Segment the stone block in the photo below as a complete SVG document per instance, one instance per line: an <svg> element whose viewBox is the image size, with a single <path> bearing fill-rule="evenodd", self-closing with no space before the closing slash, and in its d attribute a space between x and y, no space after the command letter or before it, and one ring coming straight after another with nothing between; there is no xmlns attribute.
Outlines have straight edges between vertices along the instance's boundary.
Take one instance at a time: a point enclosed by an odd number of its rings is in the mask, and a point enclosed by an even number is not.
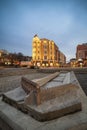
<svg viewBox="0 0 87 130"><path fill-rule="evenodd" d="M21 80L21 85L24 90L27 94L31 92L33 90L37 90L35 89L39 88L38 84L34 82L33 81L28 79L24 77L22 77Z"/></svg>
<svg viewBox="0 0 87 130"><path fill-rule="evenodd" d="M66 115L66 114L81 110L82 109L81 102L79 98L78 91L79 88L77 84L71 83L71 81L75 80L75 78L74 73L72 77L74 79L70 80L71 78L71 72L67 72L69 73L63 73L63 75L58 73L56 73L52 74L47 77L41 79L30 81L32 80L27 79L24 77L22 77L21 82L22 87L20 87L16 89L11 91L4 94L3 95L3 100L13 106L27 113L28 113L36 119L42 121L49 120ZM63 80L62 84L61 85L57 84L59 83L59 79ZM48 85L48 82L50 86L51 85L49 88L45 85ZM54 85L50 84L53 82L56 84ZM60 76L64 76L65 74L65 78Z"/></svg>

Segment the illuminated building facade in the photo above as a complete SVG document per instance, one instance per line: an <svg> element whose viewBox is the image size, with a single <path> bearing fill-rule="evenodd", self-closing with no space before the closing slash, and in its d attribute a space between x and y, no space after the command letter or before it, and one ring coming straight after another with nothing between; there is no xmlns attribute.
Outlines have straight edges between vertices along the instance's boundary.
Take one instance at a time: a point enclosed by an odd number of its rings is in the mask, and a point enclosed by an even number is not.
<svg viewBox="0 0 87 130"><path fill-rule="evenodd" d="M54 42L54 41L46 39L45 38L41 39L36 35L35 35L32 42L32 61L34 66L42 66L43 67L48 66L46 67L51 66L59 66L59 58L60 60L59 56L60 52L59 54L59 49L55 43Z"/></svg>
<svg viewBox="0 0 87 130"><path fill-rule="evenodd" d="M58 61L61 67L62 66L66 63L66 58L64 54L59 50L59 59Z"/></svg>

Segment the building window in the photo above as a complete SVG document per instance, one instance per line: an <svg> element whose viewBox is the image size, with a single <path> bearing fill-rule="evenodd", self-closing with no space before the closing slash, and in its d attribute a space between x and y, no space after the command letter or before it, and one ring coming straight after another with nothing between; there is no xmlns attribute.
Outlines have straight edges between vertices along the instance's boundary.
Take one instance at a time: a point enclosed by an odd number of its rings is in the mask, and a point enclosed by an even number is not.
<svg viewBox="0 0 87 130"><path fill-rule="evenodd" d="M44 60L48 59L47 58L47 56L44 56Z"/></svg>
<svg viewBox="0 0 87 130"><path fill-rule="evenodd" d="M50 46L51 51L52 50L52 46Z"/></svg>
<svg viewBox="0 0 87 130"><path fill-rule="evenodd" d="M52 56L52 51L50 53Z"/></svg>
<svg viewBox="0 0 87 130"><path fill-rule="evenodd" d="M44 45L44 49L48 48L47 47L47 45Z"/></svg>
<svg viewBox="0 0 87 130"><path fill-rule="evenodd" d="M33 45L33 48L36 48L36 45Z"/></svg>
<svg viewBox="0 0 87 130"><path fill-rule="evenodd" d="M47 51L44 51L44 54L47 54Z"/></svg>
<svg viewBox="0 0 87 130"><path fill-rule="evenodd" d="M51 59L52 61L52 57L51 55Z"/></svg>

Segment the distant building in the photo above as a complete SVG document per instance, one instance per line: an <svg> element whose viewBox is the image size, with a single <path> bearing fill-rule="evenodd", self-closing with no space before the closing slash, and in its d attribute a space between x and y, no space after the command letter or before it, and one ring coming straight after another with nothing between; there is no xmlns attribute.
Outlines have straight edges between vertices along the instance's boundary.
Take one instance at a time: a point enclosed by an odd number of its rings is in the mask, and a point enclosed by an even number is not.
<svg viewBox="0 0 87 130"><path fill-rule="evenodd" d="M80 45L77 46L76 54L76 58L79 59L87 59L87 43Z"/></svg>
<svg viewBox="0 0 87 130"><path fill-rule="evenodd" d="M42 66L43 67L48 66L46 67L51 66L59 66L59 62L60 58L59 56L61 56L61 63L63 60L58 47L54 42L53 40L49 40L45 38L41 39L36 35L35 35L33 39L32 46L32 61L35 67L36 66Z"/></svg>
<svg viewBox="0 0 87 130"><path fill-rule="evenodd" d="M30 67L31 65L31 61L21 61L20 64L21 67Z"/></svg>
<svg viewBox="0 0 87 130"><path fill-rule="evenodd" d="M0 49L0 58L2 55L2 51Z"/></svg>
<svg viewBox="0 0 87 130"><path fill-rule="evenodd" d="M8 55L10 53L6 50L1 49L0 52L0 57L5 56L3 55Z"/></svg>
<svg viewBox="0 0 87 130"><path fill-rule="evenodd" d="M77 58L74 58L70 59L70 67L78 67L77 63L78 63L76 59Z"/></svg>
<svg viewBox="0 0 87 130"><path fill-rule="evenodd" d="M3 65L7 63L10 64L8 57L9 53L7 50L1 49L0 52L0 65Z"/></svg>
<svg viewBox="0 0 87 130"><path fill-rule="evenodd" d="M85 44L78 45L76 49L76 58L78 62L80 65L81 66L87 66L87 43L83 43Z"/></svg>
<svg viewBox="0 0 87 130"><path fill-rule="evenodd" d="M24 61L20 61L20 66L23 67L27 67L25 66L29 67L33 64L31 64L32 57L30 56L24 56L25 60Z"/></svg>

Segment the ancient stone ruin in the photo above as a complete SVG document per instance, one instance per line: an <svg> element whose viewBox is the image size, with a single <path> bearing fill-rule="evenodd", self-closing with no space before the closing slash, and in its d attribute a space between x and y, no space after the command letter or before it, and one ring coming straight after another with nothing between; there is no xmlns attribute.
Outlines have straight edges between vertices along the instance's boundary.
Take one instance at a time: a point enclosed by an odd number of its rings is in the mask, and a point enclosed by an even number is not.
<svg viewBox="0 0 87 130"><path fill-rule="evenodd" d="M24 77L21 78L21 87L19 87L11 91L7 92L3 94L3 101L4 101L15 107L20 110L27 113L31 116L40 121L52 120L52 119L60 117L65 115L71 113L78 111L82 109L81 104L81 102L79 98L78 90L79 88L77 80L73 72L55 72L57 73L50 74L50 75L40 79L30 80Z"/></svg>

